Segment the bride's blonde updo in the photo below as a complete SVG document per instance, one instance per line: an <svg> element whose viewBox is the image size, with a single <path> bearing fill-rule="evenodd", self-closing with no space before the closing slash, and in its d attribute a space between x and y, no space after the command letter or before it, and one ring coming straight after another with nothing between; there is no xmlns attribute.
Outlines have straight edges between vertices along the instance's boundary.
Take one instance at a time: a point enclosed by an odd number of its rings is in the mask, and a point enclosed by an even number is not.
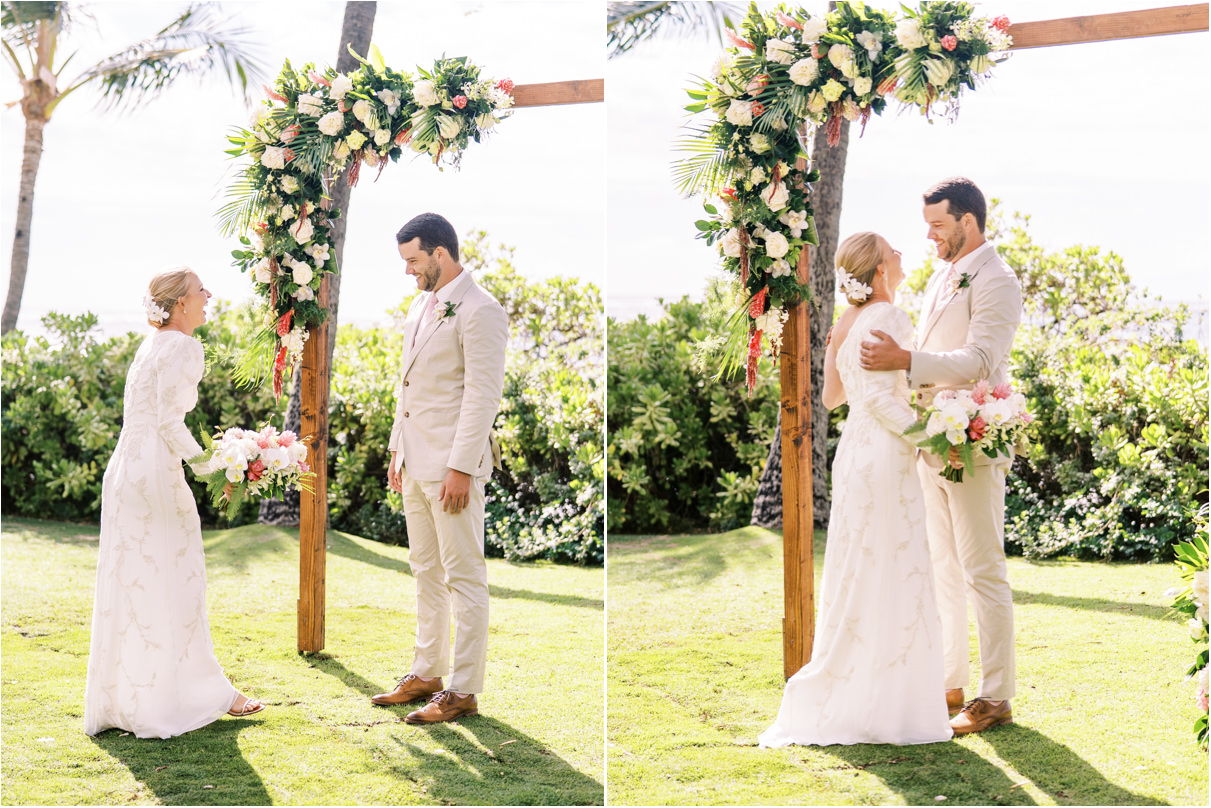
<svg viewBox="0 0 1211 808"><path fill-rule="evenodd" d="M850 305L861 306L869 297L878 266L883 261L882 238L874 232L861 232L852 235L843 241L837 249L835 260L836 271L841 282L841 290ZM857 289L858 285L866 287L865 293ZM847 286L846 277L854 279Z"/></svg>
<svg viewBox="0 0 1211 808"><path fill-rule="evenodd" d="M163 327L170 319L172 310L178 300L190 292L190 277L195 274L191 268L182 266L170 269L158 274L151 279L144 302L149 324L157 328Z"/></svg>

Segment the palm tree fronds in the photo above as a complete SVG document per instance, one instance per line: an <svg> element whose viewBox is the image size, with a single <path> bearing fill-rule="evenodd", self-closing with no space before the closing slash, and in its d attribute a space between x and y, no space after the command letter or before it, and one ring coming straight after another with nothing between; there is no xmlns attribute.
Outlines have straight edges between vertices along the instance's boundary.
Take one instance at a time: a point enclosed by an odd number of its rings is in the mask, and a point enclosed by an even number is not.
<svg viewBox="0 0 1211 808"><path fill-rule="evenodd" d="M704 32L711 34L722 44L724 28L730 25L731 18L741 13L742 7L739 3L702 0L687 0L683 2L648 2L607 2L608 57L612 58L630 50L640 43L664 35L674 36Z"/></svg>
<svg viewBox="0 0 1211 808"><path fill-rule="evenodd" d="M263 207L261 184L245 177L236 180L228 186L227 193L228 200L217 213L220 233L224 236L230 236L242 234L247 231L251 224L256 211Z"/></svg>
<svg viewBox="0 0 1211 808"><path fill-rule="evenodd" d="M678 192L687 197L696 194L709 194L721 187L729 172L727 150L719 147L710 133L710 127L702 126L697 128L689 127L691 133L675 142L680 151L687 152L689 156L674 162L673 173Z"/></svg>
<svg viewBox="0 0 1211 808"><path fill-rule="evenodd" d="M231 27L229 21L217 19L209 4L193 4L183 14L154 36L137 43L103 60L85 72L71 89L95 79L100 80L102 104L110 109L129 108L156 97L179 77L186 75L199 75L222 68L230 82L250 102L249 87L260 82L265 74L259 62L255 60L245 39L247 29Z"/></svg>

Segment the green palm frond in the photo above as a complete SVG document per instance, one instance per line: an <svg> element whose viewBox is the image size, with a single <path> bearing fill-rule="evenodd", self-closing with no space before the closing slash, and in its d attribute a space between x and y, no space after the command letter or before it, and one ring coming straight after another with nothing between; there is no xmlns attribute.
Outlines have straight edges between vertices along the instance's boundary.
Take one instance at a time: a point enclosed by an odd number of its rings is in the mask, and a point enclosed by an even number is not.
<svg viewBox="0 0 1211 808"><path fill-rule="evenodd" d="M673 176L679 193L687 197L697 194L709 194L722 186L728 174L729 163L726 149L718 145L712 131L713 125L686 126L690 133L676 141L677 150L689 153L687 157L673 163Z"/></svg>
<svg viewBox="0 0 1211 808"><path fill-rule="evenodd" d="M191 4L184 13L154 36L132 45L100 62L83 74L71 89L96 79L100 80L103 105L111 109L128 108L157 96L180 76L199 75L222 68L230 82L249 101L249 87L260 83L265 75L262 67L252 54L244 28L232 27L230 21L218 18L212 4Z"/></svg>
<svg viewBox="0 0 1211 808"><path fill-rule="evenodd" d="M275 356L276 334L273 323L257 333L241 356L235 362L231 376L237 388L245 390L254 390L262 386L272 375Z"/></svg>
<svg viewBox="0 0 1211 808"><path fill-rule="evenodd" d="M218 211L220 233L226 237L243 234L250 228L255 212L264 207L263 191L260 182L242 176L230 184L227 189L226 196L228 201Z"/></svg>
<svg viewBox="0 0 1211 808"><path fill-rule="evenodd" d="M0 9L0 30L2 30L3 41L13 47L33 42L36 37L36 27L39 22L48 23L58 22L61 31L70 18L68 4L60 2L9 2L5 1Z"/></svg>
<svg viewBox="0 0 1211 808"><path fill-rule="evenodd" d="M670 2L666 0L649 2L607 2L608 57L612 58L633 49L636 45L659 36L681 36L709 33L722 45L724 28L731 25L731 19L741 13L741 5L737 3L700 1Z"/></svg>

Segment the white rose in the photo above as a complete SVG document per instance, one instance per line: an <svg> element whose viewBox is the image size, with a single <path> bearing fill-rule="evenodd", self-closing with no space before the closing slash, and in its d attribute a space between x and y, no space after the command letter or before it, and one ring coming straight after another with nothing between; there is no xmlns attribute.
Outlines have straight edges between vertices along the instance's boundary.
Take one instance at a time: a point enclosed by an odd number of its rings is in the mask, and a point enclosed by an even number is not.
<svg viewBox="0 0 1211 808"><path fill-rule="evenodd" d="M352 131L345 137L345 141L351 150L355 151L361 149L367 138L359 131Z"/></svg>
<svg viewBox="0 0 1211 808"><path fill-rule="evenodd" d="M427 107L432 106L439 103L439 97L434 83L431 80L423 79L416 82L413 88L413 98L419 105Z"/></svg>
<svg viewBox="0 0 1211 808"><path fill-rule="evenodd" d="M816 91L811 94L808 103L808 108L811 113L818 113L824 111L827 106L827 100L821 92Z"/></svg>
<svg viewBox="0 0 1211 808"><path fill-rule="evenodd" d="M768 177L763 166L755 166L748 175L748 180L755 184L756 183L764 182Z"/></svg>
<svg viewBox="0 0 1211 808"><path fill-rule="evenodd" d="M785 236L778 232L771 232L766 235L765 242L765 251L768 256L777 259L783 258L789 250L789 244Z"/></svg>
<svg viewBox="0 0 1211 808"><path fill-rule="evenodd" d="M301 286L293 293L293 297L299 302L314 300L315 298L313 290L308 286Z"/></svg>
<svg viewBox="0 0 1211 808"><path fill-rule="evenodd" d="M300 114L316 117L322 115L322 100L319 96L303 93L298 96L297 103L297 107Z"/></svg>
<svg viewBox="0 0 1211 808"><path fill-rule="evenodd" d="M739 258L743 247L736 229L732 227L725 235L720 243L723 254L728 257Z"/></svg>
<svg viewBox="0 0 1211 808"><path fill-rule="evenodd" d="M339 100L344 98L345 94L352 89L352 81L345 75L341 74L336 76L332 81L329 91L329 95L332 99Z"/></svg>
<svg viewBox="0 0 1211 808"><path fill-rule="evenodd" d="M281 210L280 217L281 221L287 221L295 216L295 209L293 205L286 204Z"/></svg>
<svg viewBox="0 0 1211 808"><path fill-rule="evenodd" d="M311 267L305 263L301 262L297 262L293 267L292 278L295 283L301 285L305 285L309 284L313 277L313 273Z"/></svg>
<svg viewBox="0 0 1211 808"><path fill-rule="evenodd" d="M772 212L776 212L786 207L789 200L789 191L784 183L780 182L776 185L772 184L766 186L760 195Z"/></svg>
<svg viewBox="0 0 1211 808"><path fill-rule="evenodd" d="M338 161L342 162L350 156L351 152L347 144L343 140L338 142L334 150L334 156Z"/></svg>
<svg viewBox="0 0 1211 808"><path fill-rule="evenodd" d="M254 269L254 275L257 282L267 284L271 282L272 278L272 271L270 267L270 259L264 258L257 263Z"/></svg>
<svg viewBox="0 0 1211 808"><path fill-rule="evenodd" d="M803 24L803 29L801 39L802 43L806 45L810 45L819 41L820 37L827 31L828 26L826 20L822 17L809 17Z"/></svg>
<svg viewBox="0 0 1211 808"><path fill-rule="evenodd" d="M364 123L371 109L369 103L363 99L359 99L353 104L352 111L357 120Z"/></svg>
<svg viewBox="0 0 1211 808"><path fill-rule="evenodd" d="M763 154L771 149L768 137L760 133L754 133L749 140L750 147L755 154Z"/></svg>
<svg viewBox="0 0 1211 808"><path fill-rule="evenodd" d="M919 22L915 19L907 18L899 21L895 30L895 36L898 43L905 49L913 49L927 46L929 42L921 30Z"/></svg>
<svg viewBox="0 0 1211 808"><path fill-rule="evenodd" d="M827 56L832 65L844 73L844 65L853 61L854 57L852 49L846 45L842 44L834 44L828 49Z"/></svg>
<svg viewBox="0 0 1211 808"><path fill-rule="evenodd" d="M791 64L795 58L794 46L784 41L776 39L769 39L766 44L765 51L765 57L767 61L785 65Z"/></svg>
<svg viewBox="0 0 1211 808"><path fill-rule="evenodd" d="M296 193L300 187L298 180L293 176L287 175L282 177L281 182L282 189L287 193Z"/></svg>
<svg viewBox="0 0 1211 808"><path fill-rule="evenodd" d="M806 86L812 83L818 75L818 67L817 60L812 58L805 58L795 62L790 68L789 75L793 83L803 86Z"/></svg>
<svg viewBox="0 0 1211 808"><path fill-rule="evenodd" d="M873 85L872 78L861 76L856 78L854 84L854 93L860 96L868 94L871 90Z"/></svg>
<svg viewBox="0 0 1211 808"><path fill-rule="evenodd" d="M375 132L374 137L374 141L376 145L381 146L386 145L391 139L391 135L389 131L384 129L380 129Z"/></svg>
<svg viewBox="0 0 1211 808"><path fill-rule="evenodd" d="M726 119L731 123L738 126L750 126L752 123L752 103L738 100L733 100L730 105L725 115Z"/></svg>
<svg viewBox="0 0 1211 808"><path fill-rule="evenodd" d="M318 122L318 127L322 133L328 136L336 136L343 130L343 114L334 110L320 118Z"/></svg>
<svg viewBox="0 0 1211 808"><path fill-rule="evenodd" d="M314 228L309 218L305 217L300 217L298 222L290 231L296 242L301 245L307 244L312 238L314 234Z"/></svg>
<svg viewBox="0 0 1211 808"><path fill-rule="evenodd" d="M267 146L264 151L260 159L261 164L270 169L282 170L285 166L285 149L280 147Z"/></svg>
<svg viewBox="0 0 1211 808"><path fill-rule="evenodd" d="M440 136L445 139L450 139L456 137L461 130L461 123L457 117L446 115L437 115L437 125Z"/></svg>
<svg viewBox="0 0 1211 808"><path fill-rule="evenodd" d="M923 69L930 83L937 87L942 87L946 85L950 79L953 73L953 67L950 61L944 58L932 58L923 61Z"/></svg>

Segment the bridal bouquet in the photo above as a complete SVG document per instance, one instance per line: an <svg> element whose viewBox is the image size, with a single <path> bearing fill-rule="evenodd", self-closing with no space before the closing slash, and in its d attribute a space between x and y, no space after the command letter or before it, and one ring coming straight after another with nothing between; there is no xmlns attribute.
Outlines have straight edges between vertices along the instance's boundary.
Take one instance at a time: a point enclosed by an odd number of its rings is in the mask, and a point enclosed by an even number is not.
<svg viewBox="0 0 1211 808"><path fill-rule="evenodd" d="M972 467L976 449L989 457L1008 456L1013 448L1024 441L1026 428L1033 420L1022 394L1013 392L1008 382L991 387L983 379L970 390L944 390L935 396L927 407L916 404L914 393L914 407L922 417L905 432L906 436L923 430L927 437L920 443L920 447L948 459L952 447L956 447L965 467ZM940 474L952 482L963 482L964 468L954 468L948 462Z"/></svg>
<svg viewBox="0 0 1211 808"><path fill-rule="evenodd" d="M235 428L217 432L214 436L203 435L207 451L191 462L198 477L206 482L214 504L227 511L228 506L237 510L246 497L255 496L280 498L290 486L311 492L310 482L315 476L307 464L307 439L301 439L292 431L279 432L275 427L268 425L258 431ZM229 483L232 487L229 496L225 491Z"/></svg>

